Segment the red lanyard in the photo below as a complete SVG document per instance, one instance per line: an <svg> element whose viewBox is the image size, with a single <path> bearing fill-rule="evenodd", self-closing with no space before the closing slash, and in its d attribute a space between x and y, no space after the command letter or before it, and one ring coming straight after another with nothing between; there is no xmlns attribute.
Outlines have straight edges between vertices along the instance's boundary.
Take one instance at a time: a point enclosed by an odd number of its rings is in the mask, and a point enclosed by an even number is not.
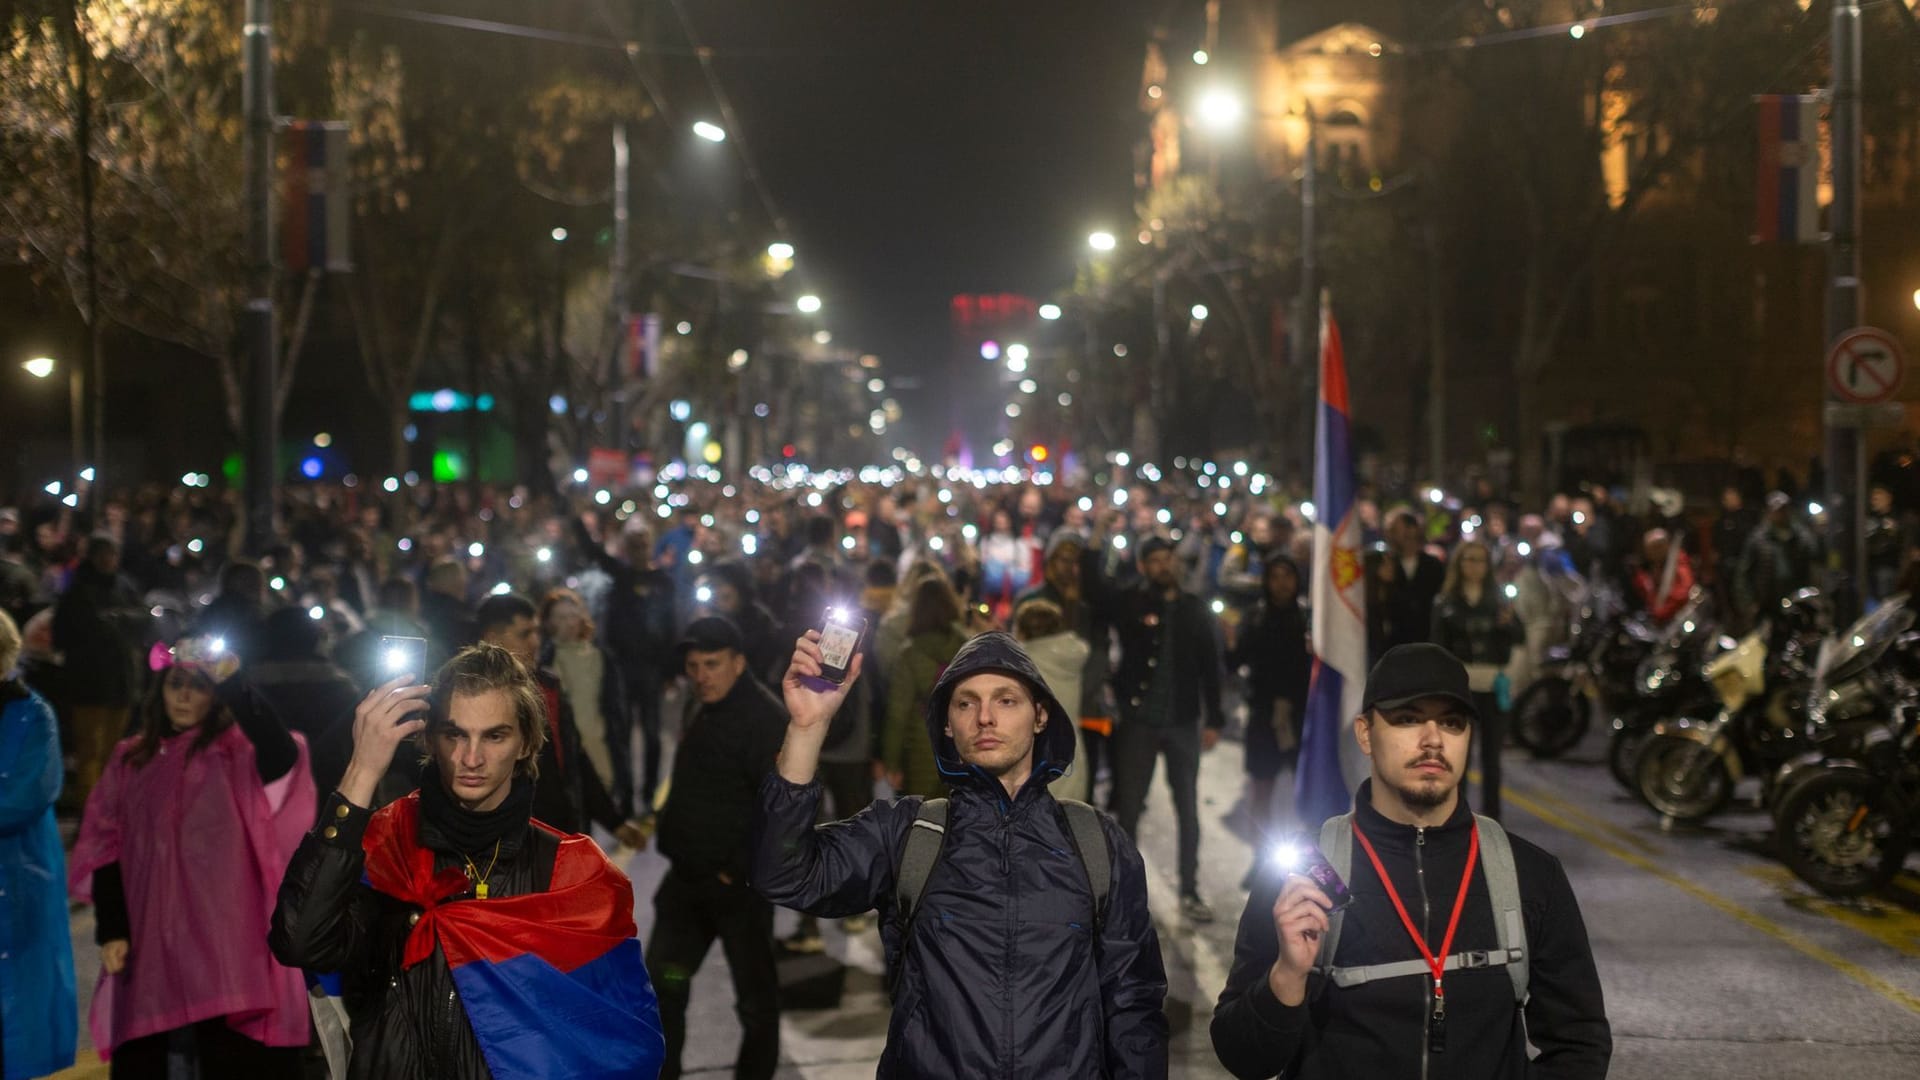
<svg viewBox="0 0 1920 1080"><path fill-rule="evenodd" d="M1406 930L1432 971L1434 984L1434 1020L1440 1020L1445 1016L1443 981L1446 957L1451 954L1451 948L1477 860L1478 843L1477 821L1471 826L1469 854L1442 945L1438 956L1431 950L1412 920L1374 848L1355 821L1352 829L1375 869Z"/></svg>

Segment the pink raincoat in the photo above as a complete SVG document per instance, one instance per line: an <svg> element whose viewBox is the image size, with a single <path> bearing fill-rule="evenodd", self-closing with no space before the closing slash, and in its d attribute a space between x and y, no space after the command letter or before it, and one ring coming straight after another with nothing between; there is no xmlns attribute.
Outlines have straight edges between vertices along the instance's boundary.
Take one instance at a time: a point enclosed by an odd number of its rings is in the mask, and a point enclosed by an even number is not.
<svg viewBox="0 0 1920 1080"><path fill-rule="evenodd" d="M316 800L305 741L297 732L298 758L286 777L264 786L256 769L254 748L242 730L234 725L197 753L188 754L194 734L171 737L147 764L135 770L125 762L137 739L119 742L104 774L89 796L78 841L70 859L69 890L78 900L90 899L92 872L115 861L120 863L131 924L131 945L126 966L117 976L101 972L89 1019L91 1038L103 1059L127 1041L223 1015L237 1032L268 1046L306 1046L310 1014L302 974L273 960L267 946L269 921L285 866L313 819Z"/></svg>

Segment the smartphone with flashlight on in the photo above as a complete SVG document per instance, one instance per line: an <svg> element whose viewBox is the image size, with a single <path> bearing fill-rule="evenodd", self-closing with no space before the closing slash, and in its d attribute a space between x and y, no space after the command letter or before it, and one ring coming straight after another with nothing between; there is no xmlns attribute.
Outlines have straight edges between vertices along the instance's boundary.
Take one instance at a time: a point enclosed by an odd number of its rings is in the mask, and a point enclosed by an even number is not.
<svg viewBox="0 0 1920 1080"><path fill-rule="evenodd" d="M855 611L841 606L827 608L824 616L819 644L822 658L820 679L835 686L844 683L867 630L867 620Z"/></svg>
<svg viewBox="0 0 1920 1080"><path fill-rule="evenodd" d="M416 685L425 683L427 676L426 665L427 643L426 638L402 636L382 636L380 646L380 667L384 678L392 678L401 675L411 675Z"/></svg>
<svg viewBox="0 0 1920 1080"><path fill-rule="evenodd" d="M1329 913L1341 910L1351 903L1352 897L1350 890L1330 861L1313 842L1304 837L1296 837L1276 845L1271 855L1272 864L1284 875L1303 877L1319 888L1332 902Z"/></svg>

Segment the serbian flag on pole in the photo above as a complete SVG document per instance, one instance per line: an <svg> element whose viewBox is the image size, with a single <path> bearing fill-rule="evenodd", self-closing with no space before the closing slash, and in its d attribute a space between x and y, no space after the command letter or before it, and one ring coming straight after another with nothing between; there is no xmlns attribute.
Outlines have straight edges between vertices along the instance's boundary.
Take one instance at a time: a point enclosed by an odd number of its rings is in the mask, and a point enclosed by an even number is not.
<svg viewBox="0 0 1920 1080"><path fill-rule="evenodd" d="M1326 819L1349 811L1352 799L1348 777L1358 771L1361 756L1351 734L1352 719L1359 713L1367 666L1364 577L1351 448L1351 411L1341 338L1328 301L1323 297L1320 318L1320 357L1315 464L1313 553L1310 586L1314 662L1305 713L1295 790L1295 814L1303 826L1314 830Z"/></svg>
<svg viewBox="0 0 1920 1080"><path fill-rule="evenodd" d="M1816 97L1804 95L1767 95L1758 97L1758 139L1755 238L1757 242L1814 243L1820 238L1816 189L1821 158Z"/></svg>
<svg viewBox="0 0 1920 1080"><path fill-rule="evenodd" d="M287 126L290 159L283 171L283 203L280 215L280 254L283 267L292 273L314 270L347 271L352 269L349 238L351 184L347 124L336 122L294 121Z"/></svg>
<svg viewBox="0 0 1920 1080"><path fill-rule="evenodd" d="M452 898L470 888L463 870L434 871L434 853L418 844L418 794L414 793L375 813L364 839L367 881L377 890L423 910L406 943L402 962L409 967L432 958L436 944L442 950L489 1068L496 1080L653 1080L664 1061L664 1038L656 1000L636 937L631 883L587 836L561 834L550 887L546 892L485 900Z"/></svg>

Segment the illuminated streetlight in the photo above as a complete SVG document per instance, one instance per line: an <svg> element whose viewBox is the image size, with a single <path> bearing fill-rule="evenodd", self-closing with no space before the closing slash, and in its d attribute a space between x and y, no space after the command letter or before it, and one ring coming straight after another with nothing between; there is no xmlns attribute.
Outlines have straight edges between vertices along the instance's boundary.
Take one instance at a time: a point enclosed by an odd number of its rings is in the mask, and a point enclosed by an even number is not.
<svg viewBox="0 0 1920 1080"><path fill-rule="evenodd" d="M822 309L822 302L818 296L811 294L804 294L797 299L795 305L797 310L804 314L816 314Z"/></svg>
<svg viewBox="0 0 1920 1080"><path fill-rule="evenodd" d="M1191 309L1191 316L1194 321L1205 321L1208 317L1210 313L1206 305L1202 304L1194 304Z"/></svg>
<svg viewBox="0 0 1920 1080"><path fill-rule="evenodd" d="M710 122L702 120L695 122L692 126L692 131L694 135L702 139L716 144L725 141L727 136L724 129Z"/></svg>
<svg viewBox="0 0 1920 1080"><path fill-rule="evenodd" d="M569 233L567 229L563 227L556 227L550 232L551 237L556 243L565 241L569 238Z"/></svg>
<svg viewBox="0 0 1920 1080"><path fill-rule="evenodd" d="M1088 245L1096 251L1106 252L1114 250L1117 243L1113 234L1105 231L1096 231L1088 236Z"/></svg>
<svg viewBox="0 0 1920 1080"><path fill-rule="evenodd" d="M783 242L775 242L768 245L766 252L767 256L776 261L792 261L795 256L795 249L792 244Z"/></svg>
<svg viewBox="0 0 1920 1080"><path fill-rule="evenodd" d="M1192 55L1193 62L1197 65L1204 66L1209 63L1211 56L1205 49L1200 50L1196 50Z"/></svg>
<svg viewBox="0 0 1920 1080"><path fill-rule="evenodd" d="M45 379L50 377L56 369L56 362L53 358L43 356L28 360L21 366L32 376L39 379ZM1916 293L1916 300L1920 303L1920 293Z"/></svg>
<svg viewBox="0 0 1920 1080"><path fill-rule="evenodd" d="M1237 126L1245 110L1238 96L1222 89L1208 91L1200 100L1198 108L1201 120L1209 127L1217 131L1221 131Z"/></svg>
<svg viewBox="0 0 1920 1080"><path fill-rule="evenodd" d="M1038 309L1038 314L1041 319L1049 321L1058 320L1062 315L1062 309L1056 304L1049 303L1041 305ZM1916 291L1916 305L1920 305L1920 291Z"/></svg>
<svg viewBox="0 0 1920 1080"><path fill-rule="evenodd" d="M1916 289L1913 294L1913 302L1916 309L1920 309L1920 289Z"/></svg>
<svg viewBox="0 0 1920 1080"><path fill-rule="evenodd" d="M1576 40L1582 39L1586 32L1586 28L1584 24L1580 23L1575 23L1569 29L1569 33L1572 38Z"/></svg>
<svg viewBox="0 0 1920 1080"><path fill-rule="evenodd" d="M1010 362L1024 362L1029 358L1030 354L1029 348L1022 343L1015 342L1006 347L1006 356Z"/></svg>

